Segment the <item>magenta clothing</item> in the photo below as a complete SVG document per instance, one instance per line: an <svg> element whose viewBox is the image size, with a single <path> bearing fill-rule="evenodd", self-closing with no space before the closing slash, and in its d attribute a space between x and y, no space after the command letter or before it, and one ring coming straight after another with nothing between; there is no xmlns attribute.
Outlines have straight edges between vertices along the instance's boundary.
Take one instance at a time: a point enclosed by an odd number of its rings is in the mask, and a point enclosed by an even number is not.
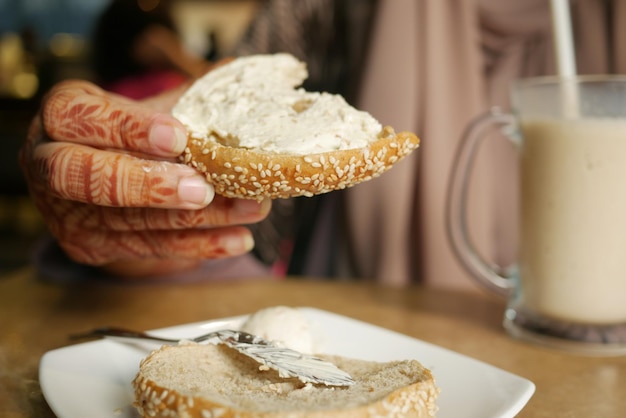
<svg viewBox="0 0 626 418"><path fill-rule="evenodd" d="M107 90L124 96L133 99L138 100L153 96L162 92L178 86L188 79L185 76L175 71L157 71L149 73L135 76L130 76L104 86Z"/></svg>

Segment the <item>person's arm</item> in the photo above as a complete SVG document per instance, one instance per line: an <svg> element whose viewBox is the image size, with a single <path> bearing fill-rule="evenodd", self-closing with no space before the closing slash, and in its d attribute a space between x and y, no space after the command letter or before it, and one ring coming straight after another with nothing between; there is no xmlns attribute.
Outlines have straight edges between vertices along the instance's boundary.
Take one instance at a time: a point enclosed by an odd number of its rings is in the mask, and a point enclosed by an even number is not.
<svg viewBox="0 0 626 418"><path fill-rule="evenodd" d="M206 73L211 64L200 57L194 55L187 50L183 44L179 36L173 31L161 25L154 25L147 28L139 37L135 42L135 51L136 55L142 62L146 63L151 61L155 62L157 66L161 63L166 63L173 68L193 79L197 78Z"/></svg>

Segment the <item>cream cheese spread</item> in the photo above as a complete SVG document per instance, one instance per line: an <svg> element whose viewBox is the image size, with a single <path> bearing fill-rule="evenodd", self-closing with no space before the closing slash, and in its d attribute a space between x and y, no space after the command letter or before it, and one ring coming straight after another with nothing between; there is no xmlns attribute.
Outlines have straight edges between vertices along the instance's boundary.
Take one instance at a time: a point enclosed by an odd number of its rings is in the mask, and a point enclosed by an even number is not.
<svg viewBox="0 0 626 418"><path fill-rule="evenodd" d="M309 92L299 87L308 76L306 65L287 53L268 55L253 55L236 59L211 71L197 81L186 91L172 110L172 114L186 126L194 138L208 138L229 146L245 148L261 152L303 155L364 147L376 139L382 128L381 124L367 112L358 110L348 104L342 96L321 92Z"/></svg>
<svg viewBox="0 0 626 418"><path fill-rule="evenodd" d="M304 353L312 354L315 350L315 347L310 325L304 314L296 308L284 306L276 306L262 309L251 315L241 326L241 331L256 335L267 340L274 341L277 345L286 347Z"/></svg>

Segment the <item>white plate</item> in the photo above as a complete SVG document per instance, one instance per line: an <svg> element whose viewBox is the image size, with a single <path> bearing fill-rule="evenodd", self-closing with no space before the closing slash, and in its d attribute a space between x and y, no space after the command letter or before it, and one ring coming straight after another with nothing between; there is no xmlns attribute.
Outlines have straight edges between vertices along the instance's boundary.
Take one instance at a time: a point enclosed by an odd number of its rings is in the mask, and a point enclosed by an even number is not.
<svg viewBox="0 0 626 418"><path fill-rule="evenodd" d="M479 361L440 347L376 326L332 313L312 308L300 308L313 325L316 336L322 343L319 349L327 353L380 361L416 358L431 370L441 391L438 402L440 409L437 418L498 418L513 417L523 408L534 392L536 386L528 380ZM132 406L133 394L130 382L136 374L140 360L156 345L152 343L132 343L109 340L99 340L49 351L41 359L39 373L41 388L50 407L59 418L134 418L138 416ZM155 330L155 334L177 338L187 338L213 330L239 327L246 316L242 316Z"/></svg>

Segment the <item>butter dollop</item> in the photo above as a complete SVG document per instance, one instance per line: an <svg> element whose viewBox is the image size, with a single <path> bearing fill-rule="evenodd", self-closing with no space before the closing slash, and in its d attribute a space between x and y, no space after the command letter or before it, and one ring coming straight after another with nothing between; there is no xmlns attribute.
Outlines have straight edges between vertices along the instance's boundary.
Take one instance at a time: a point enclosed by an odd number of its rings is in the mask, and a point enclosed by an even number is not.
<svg viewBox="0 0 626 418"><path fill-rule="evenodd" d="M370 114L352 107L342 96L323 92L309 92L298 86L309 76L305 64L288 53L240 57L211 71L193 83L173 108L172 114L186 126L193 138L214 140L229 146L245 148L260 152L302 155L366 147L369 142L375 141L383 126Z"/></svg>

